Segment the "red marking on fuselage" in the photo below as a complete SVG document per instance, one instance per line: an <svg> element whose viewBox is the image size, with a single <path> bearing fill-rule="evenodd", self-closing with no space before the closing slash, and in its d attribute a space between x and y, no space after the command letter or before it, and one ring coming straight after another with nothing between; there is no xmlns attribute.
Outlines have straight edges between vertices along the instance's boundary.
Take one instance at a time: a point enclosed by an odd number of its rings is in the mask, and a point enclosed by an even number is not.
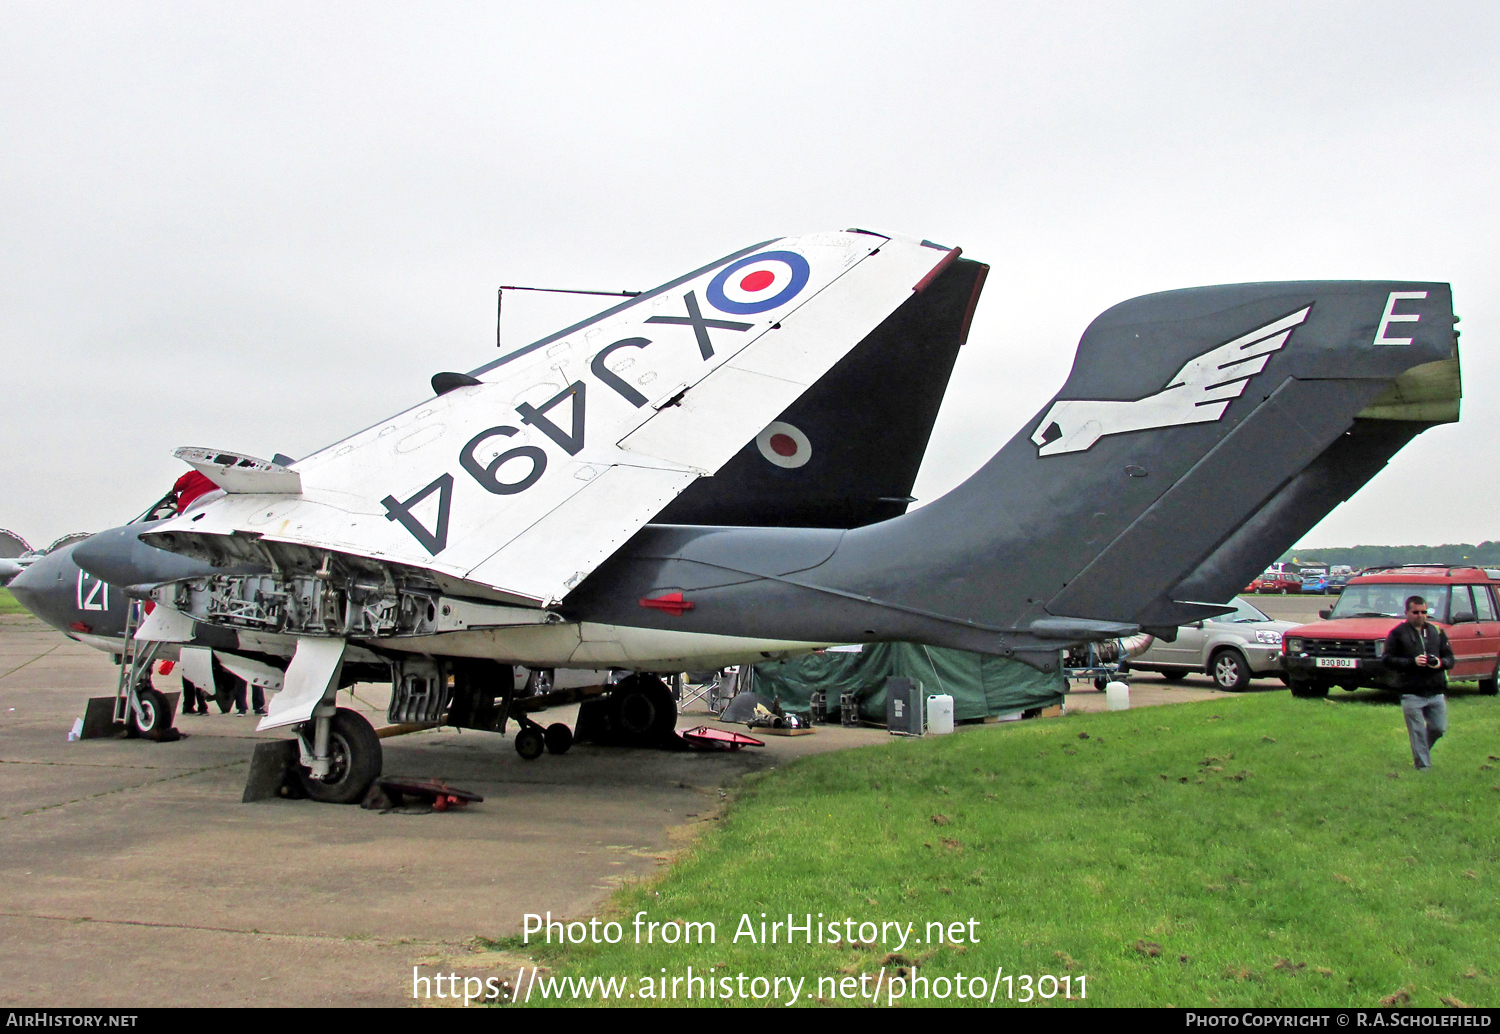
<svg viewBox="0 0 1500 1034"><path fill-rule="evenodd" d="M768 444L771 449L780 456L789 457L794 456L798 450L797 444L791 436L782 433L772 434Z"/></svg>
<svg viewBox="0 0 1500 1034"><path fill-rule="evenodd" d="M667 594L657 598L643 598L638 601L641 607L651 609L657 609L674 616L680 616L687 610L694 609L695 603L685 600L681 592Z"/></svg>

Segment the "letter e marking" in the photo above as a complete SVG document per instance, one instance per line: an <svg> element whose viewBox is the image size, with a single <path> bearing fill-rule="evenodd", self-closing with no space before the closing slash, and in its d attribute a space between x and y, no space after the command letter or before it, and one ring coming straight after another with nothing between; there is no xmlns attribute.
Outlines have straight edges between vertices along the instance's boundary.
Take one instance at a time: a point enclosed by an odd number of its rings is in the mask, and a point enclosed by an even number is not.
<svg viewBox="0 0 1500 1034"><path fill-rule="evenodd" d="M1389 325L1398 322L1407 322L1414 323L1419 321L1421 315L1409 313L1398 314L1393 311L1400 300L1428 298L1428 291L1394 291L1389 294L1373 343L1375 345L1411 345L1414 339L1388 337Z"/></svg>

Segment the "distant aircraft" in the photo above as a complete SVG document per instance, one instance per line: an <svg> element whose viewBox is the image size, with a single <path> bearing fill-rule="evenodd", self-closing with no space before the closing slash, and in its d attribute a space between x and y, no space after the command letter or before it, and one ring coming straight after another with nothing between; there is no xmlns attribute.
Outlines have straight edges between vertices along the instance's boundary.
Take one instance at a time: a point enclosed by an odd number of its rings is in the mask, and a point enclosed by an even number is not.
<svg viewBox="0 0 1500 1034"><path fill-rule="evenodd" d="M1228 610L1225 602L1424 428L1458 418L1459 364L1448 285L1371 282L1266 283L1201 288L1140 297L1111 308L1086 329L1063 391L967 482L921 509L853 529L664 523L670 504L760 438L776 455L796 457L803 441L767 428L827 373L935 284L959 254L930 242L852 231L777 240L750 247L467 374L435 376L437 396L291 465L198 448L177 453L227 492L195 513L98 536L74 552L81 567L110 582L148 586L157 605L141 637L181 641L199 623L293 642L284 685L260 728L295 727L309 791L322 800L355 801L380 771L379 743L367 721L334 702L344 664L382 662L392 670L392 716L494 730L518 720L517 749L534 757L547 740L511 684L510 665L619 668L635 673L610 686L611 719L628 727L669 728L675 712L659 673L762 660L834 644L898 639L1014 657L1056 671L1062 647L1146 632L1170 639L1178 625ZM1049 450L1072 403L1130 404L1176 390L1179 379L1202 399L1152 408L1151 420L1104 421L1086 448ZM165 550L213 566L215 574L182 578L158 560ZM1246 348L1248 377L1236 376L1220 350L1275 340L1275 348Z"/></svg>
<svg viewBox="0 0 1500 1034"><path fill-rule="evenodd" d="M13 532L0 529L0 586L8 585L11 580L40 558L89 537L87 533L76 533L63 536L44 549L36 550L21 536Z"/></svg>

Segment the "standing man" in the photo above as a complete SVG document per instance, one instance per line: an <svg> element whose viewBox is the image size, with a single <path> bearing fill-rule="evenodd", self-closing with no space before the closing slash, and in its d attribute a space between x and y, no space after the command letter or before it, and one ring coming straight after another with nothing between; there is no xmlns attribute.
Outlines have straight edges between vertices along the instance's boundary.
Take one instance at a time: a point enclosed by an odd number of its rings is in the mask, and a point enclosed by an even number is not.
<svg viewBox="0 0 1500 1034"><path fill-rule="evenodd" d="M1401 702L1416 769L1423 772L1431 767L1430 749L1447 730L1446 707L1446 671L1454 666L1455 658L1445 632L1428 621L1428 604L1422 596L1410 596L1405 601L1406 620L1388 635L1384 650L1385 664L1396 672L1401 690Z"/></svg>

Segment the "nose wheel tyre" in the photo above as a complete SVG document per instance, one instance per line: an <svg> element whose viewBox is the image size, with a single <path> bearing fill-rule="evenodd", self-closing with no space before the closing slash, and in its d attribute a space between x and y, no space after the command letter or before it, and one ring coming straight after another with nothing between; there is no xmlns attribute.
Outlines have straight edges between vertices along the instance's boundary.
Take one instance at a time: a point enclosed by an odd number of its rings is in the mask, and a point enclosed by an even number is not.
<svg viewBox="0 0 1500 1034"><path fill-rule="evenodd" d="M127 721L131 732L143 738L155 741L162 740L171 728L171 710L168 702L162 693L153 688L143 688L136 691L139 704L140 718L134 708L127 709Z"/></svg>
<svg viewBox="0 0 1500 1034"><path fill-rule="evenodd" d="M1249 687L1251 679L1251 674L1248 663L1243 655L1236 649L1225 649L1215 654L1210 660L1209 671L1218 688L1228 691L1240 691Z"/></svg>
<svg viewBox="0 0 1500 1034"><path fill-rule="evenodd" d="M309 769L299 765L297 771L299 781L310 799L326 803L351 804L361 802L379 775L383 764L381 744L375 730L364 717L351 709L339 708L331 720L329 740L330 766L327 776L320 779L314 777ZM309 723L306 734L310 742L314 742L313 723Z"/></svg>

